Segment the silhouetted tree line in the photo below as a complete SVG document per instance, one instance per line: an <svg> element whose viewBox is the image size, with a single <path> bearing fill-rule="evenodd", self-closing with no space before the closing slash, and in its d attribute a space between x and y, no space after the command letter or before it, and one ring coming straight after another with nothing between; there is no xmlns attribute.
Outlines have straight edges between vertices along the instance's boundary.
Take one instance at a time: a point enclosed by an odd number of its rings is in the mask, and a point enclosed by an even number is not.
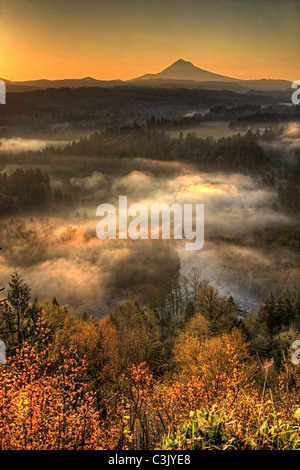
<svg viewBox="0 0 300 470"><path fill-rule="evenodd" d="M252 107L254 112L243 115L236 113L235 117L233 114L229 127L233 130L244 128L251 126L260 124L263 125L265 124L270 125L271 123L275 125L290 121L299 122L300 120L300 106L289 106L280 105L276 106L271 106L267 108L260 108L255 110L255 106Z"/></svg>
<svg viewBox="0 0 300 470"><path fill-rule="evenodd" d="M299 149L295 148L293 157L291 160L283 158L280 170L276 172L278 173L277 184L278 202L279 206L289 213L294 214L300 214L300 154Z"/></svg>
<svg viewBox="0 0 300 470"><path fill-rule="evenodd" d="M262 108L257 104L243 104L235 106L229 107L221 104L211 108L204 116L204 120L231 120L240 118L244 118L260 112Z"/></svg>
<svg viewBox="0 0 300 470"><path fill-rule="evenodd" d="M51 193L49 177L47 173L42 173L40 169L35 170L31 169L23 170L22 168L18 168L11 174L4 173L0 174L0 214L5 215L29 208L41 207L49 200Z"/></svg>
<svg viewBox="0 0 300 470"><path fill-rule="evenodd" d="M203 120L202 116L198 114L195 114L191 116L187 116L180 118L169 118L165 117L157 118L155 116L151 116L151 118L146 120L146 124L145 125L146 129L162 128L169 129L174 129L179 128L181 129L186 127L195 126L199 125Z"/></svg>
<svg viewBox="0 0 300 470"><path fill-rule="evenodd" d="M74 141L63 149L56 149L56 153L64 155L86 155L107 156L112 155L121 157L139 157L163 160L189 160L198 162L201 170L223 170L238 171L248 173L258 173L267 165L267 159L258 141L261 135L250 130L243 137L239 134L234 136L215 140L209 137L205 138L198 137L193 133L189 133L184 138L181 132L178 138L171 138L166 132L155 129L149 130L136 123L132 126L126 126L94 133L89 138L85 137L76 142Z"/></svg>

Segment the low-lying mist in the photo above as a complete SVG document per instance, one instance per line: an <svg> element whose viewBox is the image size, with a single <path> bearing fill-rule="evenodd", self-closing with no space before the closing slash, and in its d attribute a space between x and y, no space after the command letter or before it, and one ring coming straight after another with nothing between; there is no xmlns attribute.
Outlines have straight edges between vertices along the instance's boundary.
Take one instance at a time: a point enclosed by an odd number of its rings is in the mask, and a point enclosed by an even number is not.
<svg viewBox="0 0 300 470"><path fill-rule="evenodd" d="M264 186L259 179L236 173L202 173L192 163L168 162L139 159L127 159L122 162L123 170L108 175L100 171L92 171L84 176L75 175L71 169L68 184L82 196L74 203L62 207L55 213L28 214L4 219L0 222L0 238L3 249L1 253L0 284L6 286L12 272L16 270L31 287L33 297L44 298L55 298L61 303L67 305L84 305L86 309L96 315L102 316L110 304L116 300L126 297L134 286L142 284L154 284L187 274L191 267L197 267L202 278L206 279L224 295L232 295L235 301L249 310L254 309L270 290L279 291L284 286L294 287L299 282L298 271L292 267L292 255L288 253L268 253L255 245L253 234L256 230L291 222L292 218L271 208L276 198L275 190ZM98 204L109 203L118 207L118 198L121 194L128 196L128 205L139 202L148 206L153 203L181 204L190 203L203 203L205 207L205 240L203 250L186 252L183 241L169 240L99 240L96 235L96 226L100 219L95 215ZM66 183L57 176L51 183L54 187L63 187Z"/></svg>

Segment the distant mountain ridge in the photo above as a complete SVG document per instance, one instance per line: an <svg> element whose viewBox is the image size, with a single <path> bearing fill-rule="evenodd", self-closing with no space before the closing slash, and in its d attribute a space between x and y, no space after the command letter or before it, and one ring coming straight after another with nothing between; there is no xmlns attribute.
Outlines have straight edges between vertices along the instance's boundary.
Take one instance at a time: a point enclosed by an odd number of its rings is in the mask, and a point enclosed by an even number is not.
<svg viewBox="0 0 300 470"><path fill-rule="evenodd" d="M122 80L114 80L110 81L98 80L91 77L87 77L79 79L63 79L57 80L41 79L25 81L11 81L3 79L6 84L8 91L14 91L14 87L28 89L34 89L57 88L61 88L65 87L70 88L86 87L109 86L116 86L123 83Z"/></svg>
<svg viewBox="0 0 300 470"><path fill-rule="evenodd" d="M269 79L247 80L238 79L217 74L197 67L190 62L180 59L175 62L157 74L147 74L130 80L124 81L118 79L108 81L95 79L91 77L86 77L78 79L49 80L45 79L13 82L4 79L8 91L21 91L51 88L59 88L66 87L70 88L87 87L137 86L148 87L168 87L193 88L226 90L233 91L237 93L245 93L251 90L264 91L284 91L291 88L291 83L287 80Z"/></svg>

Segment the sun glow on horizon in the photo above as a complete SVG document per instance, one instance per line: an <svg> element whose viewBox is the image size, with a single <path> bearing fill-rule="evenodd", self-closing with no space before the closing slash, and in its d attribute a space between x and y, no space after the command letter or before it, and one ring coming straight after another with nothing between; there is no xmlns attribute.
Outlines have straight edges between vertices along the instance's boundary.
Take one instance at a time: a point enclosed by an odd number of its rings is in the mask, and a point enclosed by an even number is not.
<svg viewBox="0 0 300 470"><path fill-rule="evenodd" d="M51 2L32 0L3 0L0 16L0 77L13 81L32 80L45 78L50 79L81 78L89 76L102 80L131 79L147 73L157 73L181 58L191 62L196 66L215 73L241 79L257 79L266 78L296 80L300 75L298 52L300 44L299 9L296 0L287 0L283 8L282 3L275 0L271 9L257 0L236 2L232 0L205 2L201 0L187 0L184 5L178 0L172 0L162 3L157 0L136 0L94 1L66 0L63 4L55 0Z"/></svg>

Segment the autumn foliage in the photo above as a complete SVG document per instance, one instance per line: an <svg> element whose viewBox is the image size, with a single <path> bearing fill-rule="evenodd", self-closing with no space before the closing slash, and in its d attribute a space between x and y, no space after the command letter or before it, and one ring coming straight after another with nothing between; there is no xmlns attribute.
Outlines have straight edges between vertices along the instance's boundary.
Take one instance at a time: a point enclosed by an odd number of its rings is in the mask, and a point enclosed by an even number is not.
<svg viewBox="0 0 300 470"><path fill-rule="evenodd" d="M279 368L273 359L265 360L254 354L243 328L222 316L229 312L232 316L232 305L223 300L219 304L212 289L202 288L194 314L184 321L178 318L170 327L162 329L159 317L151 310L129 300L120 304L106 317L100 320L77 318L59 305L46 302L39 312L35 312L35 325L31 335L9 354L5 365L0 365L0 450L122 449L127 450L164 449L300 449L300 409L298 388L299 370L286 359ZM213 312L218 312L218 330L214 319Z"/></svg>
<svg viewBox="0 0 300 470"><path fill-rule="evenodd" d="M92 449L101 447L102 432L98 414L95 409L93 394L88 391L86 381L86 365L84 361L79 359L74 351L62 352L59 365L53 366L55 359L48 356L51 346L47 341L47 330L41 314L37 324L36 334L38 339L35 345L24 344L8 361L6 365L1 367L0 408L1 418L0 437L0 450L10 449L14 450L79 449Z"/></svg>

